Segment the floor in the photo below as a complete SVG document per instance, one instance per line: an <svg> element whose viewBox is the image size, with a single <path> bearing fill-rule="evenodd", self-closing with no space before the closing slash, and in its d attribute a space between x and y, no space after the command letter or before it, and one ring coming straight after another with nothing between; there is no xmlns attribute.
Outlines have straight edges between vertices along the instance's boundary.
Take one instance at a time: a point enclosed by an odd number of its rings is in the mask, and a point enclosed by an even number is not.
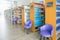
<svg viewBox="0 0 60 40"><path fill-rule="evenodd" d="M10 22L8 18L4 18L4 16L0 15L0 40L39 40L40 36L39 37L39 32L32 32L28 34L26 34L26 31L25 33L21 25L17 24L19 25L12 24L11 20Z"/></svg>

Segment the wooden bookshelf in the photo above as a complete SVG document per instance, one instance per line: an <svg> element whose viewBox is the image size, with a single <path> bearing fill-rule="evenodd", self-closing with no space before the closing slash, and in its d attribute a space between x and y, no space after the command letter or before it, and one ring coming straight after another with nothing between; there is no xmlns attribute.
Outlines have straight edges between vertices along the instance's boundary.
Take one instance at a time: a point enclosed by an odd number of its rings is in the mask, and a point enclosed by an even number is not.
<svg viewBox="0 0 60 40"><path fill-rule="evenodd" d="M50 24L53 25L54 29L54 34L53 32L52 40L56 40L56 0L45 0L45 13L46 11L45 22L46 24ZM47 3L49 2L53 2L53 6L49 7L47 7Z"/></svg>

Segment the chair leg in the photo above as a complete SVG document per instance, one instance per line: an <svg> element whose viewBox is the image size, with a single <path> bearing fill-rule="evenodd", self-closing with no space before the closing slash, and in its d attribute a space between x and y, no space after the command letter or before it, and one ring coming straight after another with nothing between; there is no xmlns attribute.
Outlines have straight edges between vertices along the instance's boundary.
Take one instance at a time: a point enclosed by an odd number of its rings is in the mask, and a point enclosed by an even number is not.
<svg viewBox="0 0 60 40"><path fill-rule="evenodd" d="M46 36L45 39L46 40L47 40Z"/></svg>
<svg viewBox="0 0 60 40"><path fill-rule="evenodd" d="M49 40L49 38L43 37L42 36L42 40Z"/></svg>
<svg viewBox="0 0 60 40"><path fill-rule="evenodd" d="M45 37L42 37L40 34L40 40L45 40Z"/></svg>
<svg viewBox="0 0 60 40"><path fill-rule="evenodd" d="M49 40L52 40L52 37L50 37Z"/></svg>
<svg viewBox="0 0 60 40"><path fill-rule="evenodd" d="M25 33L25 28L23 29L24 31Z"/></svg>
<svg viewBox="0 0 60 40"><path fill-rule="evenodd" d="M18 23L16 22L15 22L16 24Z"/></svg>
<svg viewBox="0 0 60 40"><path fill-rule="evenodd" d="M40 34L40 40L42 40L42 36Z"/></svg>
<svg viewBox="0 0 60 40"><path fill-rule="evenodd" d="M44 37L41 36L41 40L44 40Z"/></svg>
<svg viewBox="0 0 60 40"><path fill-rule="evenodd" d="M28 35L29 33L29 29L24 28L24 33L25 31Z"/></svg>
<svg viewBox="0 0 60 40"><path fill-rule="evenodd" d="M47 40L50 40L48 37Z"/></svg>
<svg viewBox="0 0 60 40"><path fill-rule="evenodd" d="M45 40L45 36L44 38L41 34L41 40Z"/></svg>
<svg viewBox="0 0 60 40"><path fill-rule="evenodd" d="M45 37L42 39L45 40L47 38Z"/></svg>
<svg viewBox="0 0 60 40"><path fill-rule="evenodd" d="M51 39L52 40L52 36Z"/></svg>
<svg viewBox="0 0 60 40"><path fill-rule="evenodd" d="M29 29L27 29L27 34L29 34Z"/></svg>
<svg viewBox="0 0 60 40"><path fill-rule="evenodd" d="M40 36L40 40L52 40L52 38L48 38Z"/></svg>

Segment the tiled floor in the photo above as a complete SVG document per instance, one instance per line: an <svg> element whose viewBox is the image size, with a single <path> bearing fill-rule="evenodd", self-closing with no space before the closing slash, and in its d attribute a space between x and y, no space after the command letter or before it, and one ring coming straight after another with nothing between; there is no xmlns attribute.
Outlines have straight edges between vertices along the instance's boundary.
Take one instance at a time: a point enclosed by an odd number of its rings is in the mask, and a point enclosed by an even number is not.
<svg viewBox="0 0 60 40"><path fill-rule="evenodd" d="M39 32L33 32L35 33L32 32L28 34L26 34L23 30L22 26L20 25L14 25L8 20L10 19L7 19L5 20L4 16L0 16L0 40L39 40L40 36L39 37Z"/></svg>

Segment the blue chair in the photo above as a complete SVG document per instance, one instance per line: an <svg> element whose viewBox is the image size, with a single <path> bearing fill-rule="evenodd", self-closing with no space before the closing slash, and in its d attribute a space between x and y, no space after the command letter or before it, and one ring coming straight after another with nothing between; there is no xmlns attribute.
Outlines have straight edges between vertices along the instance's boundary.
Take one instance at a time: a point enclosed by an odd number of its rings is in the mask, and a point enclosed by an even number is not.
<svg viewBox="0 0 60 40"><path fill-rule="evenodd" d="M27 21L24 26L24 30L28 31L27 32L28 35L30 28L31 30L32 25L32 21L31 20L27 20Z"/></svg>
<svg viewBox="0 0 60 40"><path fill-rule="evenodd" d="M12 19L13 24L14 23L17 23L18 17L16 17Z"/></svg>
<svg viewBox="0 0 60 40"><path fill-rule="evenodd" d="M51 39L52 40L51 36L52 37L54 30L52 25L48 24L41 26L40 29L40 35L43 37L47 38L51 38ZM45 39L44 38L44 40L45 40Z"/></svg>

